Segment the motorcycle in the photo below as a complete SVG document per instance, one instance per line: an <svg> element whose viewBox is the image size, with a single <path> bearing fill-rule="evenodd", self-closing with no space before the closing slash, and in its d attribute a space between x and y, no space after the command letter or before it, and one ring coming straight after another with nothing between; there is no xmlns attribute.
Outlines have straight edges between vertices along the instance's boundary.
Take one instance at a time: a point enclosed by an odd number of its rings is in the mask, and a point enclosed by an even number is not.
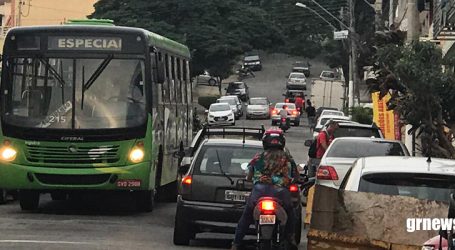
<svg viewBox="0 0 455 250"><path fill-rule="evenodd" d="M253 217L255 222L256 227L258 248L259 250L282 249L290 249L290 245L286 237L285 232L288 215L280 200L274 197L261 197L254 209ZM295 241L299 245L301 238L300 239L301 234L302 214L301 215L302 208L300 204L299 194L300 190L299 185L301 182L290 185L290 190L293 204L296 215Z"/></svg>
<svg viewBox="0 0 455 250"><path fill-rule="evenodd" d="M290 122L289 118L282 118L280 119L279 128L284 132L286 132L290 127Z"/></svg>

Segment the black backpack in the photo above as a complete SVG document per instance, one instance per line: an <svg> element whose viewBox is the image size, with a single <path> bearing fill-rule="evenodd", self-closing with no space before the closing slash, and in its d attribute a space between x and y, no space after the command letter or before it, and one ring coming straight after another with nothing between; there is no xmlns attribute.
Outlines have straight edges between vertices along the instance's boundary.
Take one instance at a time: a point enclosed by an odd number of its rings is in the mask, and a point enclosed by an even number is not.
<svg viewBox="0 0 455 250"><path fill-rule="evenodd" d="M316 158L317 152L317 139L314 139L310 147L309 146L308 156L311 158Z"/></svg>

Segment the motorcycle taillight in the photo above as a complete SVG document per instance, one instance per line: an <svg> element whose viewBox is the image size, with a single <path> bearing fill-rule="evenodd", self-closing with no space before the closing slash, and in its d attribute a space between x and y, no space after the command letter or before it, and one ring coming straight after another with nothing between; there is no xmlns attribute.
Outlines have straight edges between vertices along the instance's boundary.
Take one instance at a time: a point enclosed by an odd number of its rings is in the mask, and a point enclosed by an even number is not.
<svg viewBox="0 0 455 250"><path fill-rule="evenodd" d="M275 210L275 202L272 200L263 200L262 202L261 200L260 208L261 212L267 214L273 213Z"/></svg>
<svg viewBox="0 0 455 250"><path fill-rule="evenodd" d="M287 120L284 118L282 118L281 121L284 122Z"/></svg>

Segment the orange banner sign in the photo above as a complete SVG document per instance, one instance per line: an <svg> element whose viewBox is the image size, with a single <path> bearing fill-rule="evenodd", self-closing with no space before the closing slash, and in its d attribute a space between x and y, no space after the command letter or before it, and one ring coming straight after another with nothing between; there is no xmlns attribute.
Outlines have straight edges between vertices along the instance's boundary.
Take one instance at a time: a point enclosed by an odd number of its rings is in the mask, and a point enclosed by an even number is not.
<svg viewBox="0 0 455 250"><path fill-rule="evenodd" d="M380 100L379 97L379 92L372 93L373 109L373 120L380 128L386 139L396 139L397 136L395 128L395 121L396 119L393 111L387 111L387 102L391 99L390 94L388 94Z"/></svg>

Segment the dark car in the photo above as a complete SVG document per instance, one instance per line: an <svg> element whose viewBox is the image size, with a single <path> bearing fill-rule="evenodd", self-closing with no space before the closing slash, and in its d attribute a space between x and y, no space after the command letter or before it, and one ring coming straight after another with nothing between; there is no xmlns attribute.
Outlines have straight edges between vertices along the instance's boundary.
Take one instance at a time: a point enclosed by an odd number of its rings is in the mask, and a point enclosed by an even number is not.
<svg viewBox="0 0 455 250"><path fill-rule="evenodd" d="M223 130L219 129L218 137L214 137L215 132L211 129L208 138L203 141L192 161L189 169L183 177L180 184L175 218L174 235L173 242L177 245L188 245L191 239L195 238L196 234L208 232L219 233L234 233L235 229L244 209L246 200L251 192L252 184L245 181L248 164L255 154L262 151L262 143L260 139L264 132L264 128L259 129L243 128L228 128ZM298 192L294 192L294 204L301 210ZM232 139L232 135L243 133L243 138ZM255 231L252 226L247 234L254 235ZM301 228L297 228L296 234L300 235ZM302 220L300 213L298 219ZM246 136L251 137L245 140Z"/></svg>
<svg viewBox="0 0 455 250"><path fill-rule="evenodd" d="M249 89L246 83L242 82L231 82L225 90L226 90L226 95L235 95L239 97L242 101L245 101L249 100Z"/></svg>
<svg viewBox="0 0 455 250"><path fill-rule="evenodd" d="M261 61L259 55L246 55L243 60L243 63L244 67L247 67L254 71L260 71L262 70L262 66Z"/></svg>
<svg viewBox="0 0 455 250"><path fill-rule="evenodd" d="M305 98L306 95L304 90L287 90L283 95L285 98L285 102L290 103L295 103L295 98L298 97Z"/></svg>

